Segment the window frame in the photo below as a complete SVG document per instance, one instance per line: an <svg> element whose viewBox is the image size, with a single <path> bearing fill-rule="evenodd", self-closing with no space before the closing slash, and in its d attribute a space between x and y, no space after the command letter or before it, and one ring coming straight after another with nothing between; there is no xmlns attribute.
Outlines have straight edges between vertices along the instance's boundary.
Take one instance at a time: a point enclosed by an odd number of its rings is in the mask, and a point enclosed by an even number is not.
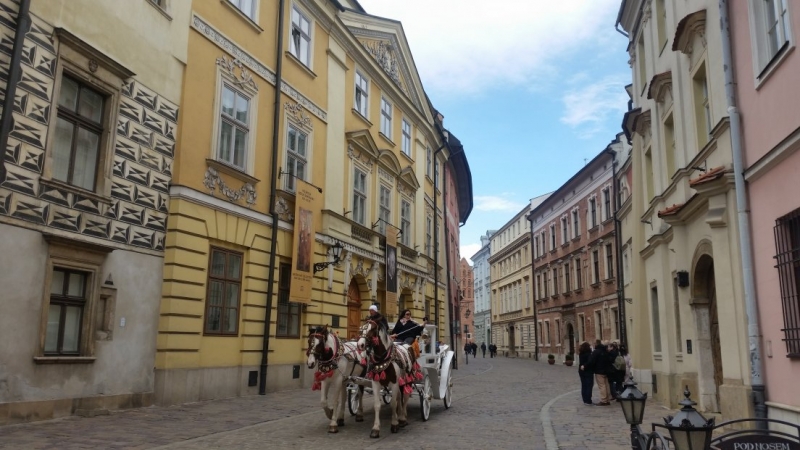
<svg viewBox="0 0 800 450"><path fill-rule="evenodd" d="M381 109L380 132L386 138L391 141L392 139L393 113L393 104L387 100L385 96L381 96Z"/></svg>
<svg viewBox="0 0 800 450"><path fill-rule="evenodd" d="M49 323L49 308L55 304L61 307L57 332L56 343L56 351L47 351L47 340L48 330L45 328L45 345L43 351L44 356L58 357L63 356L79 356L81 352L81 343L85 339L83 327L80 325L83 323L86 310L88 304L89 284L93 274L88 272L71 268L56 266L51 271L51 275L50 298L48 306L48 325ZM63 345L64 337L66 326L65 324L67 307L80 307L80 315L78 319L77 342L75 351L63 351ZM72 274L82 275L83 279L82 294L78 297L70 296L64 292L69 290L69 286L70 280ZM62 284L62 291L60 295L52 292L52 277L57 272L64 273L64 278Z"/></svg>
<svg viewBox="0 0 800 450"><path fill-rule="evenodd" d="M402 133L401 144L401 152L410 158L412 158L412 133L413 129L410 121L409 121L404 117L401 122Z"/></svg>
<svg viewBox="0 0 800 450"><path fill-rule="evenodd" d="M252 0L250 13L246 12L242 7L242 3L247 0L228 0L229 3L234 7L242 14L255 23L257 23L257 19L258 5L259 0Z"/></svg>
<svg viewBox="0 0 800 450"><path fill-rule="evenodd" d="M310 145L311 133L293 123L289 122L286 128L286 136L284 157L285 169L291 176L287 176L284 182L284 189L288 192L296 193L296 178L307 182L310 171L311 154L310 156ZM290 140L290 135L292 131L305 137L305 157L298 153L297 149L291 149L289 144ZM302 176L297 175L298 171L297 169L298 163L303 163L303 172Z"/></svg>
<svg viewBox="0 0 800 450"><path fill-rule="evenodd" d="M783 335L783 339L786 344L787 358L796 359L800 358L800 297L797 293L800 293L800 207L777 219L774 229L776 270L778 271L778 276L784 328L780 330Z"/></svg>
<svg viewBox="0 0 800 450"><path fill-rule="evenodd" d="M235 88L231 82L223 80L220 89L220 99L217 111L218 134L215 140L216 151L214 153L214 159L221 163L243 172L247 172L249 161L250 136L252 109L253 102L251 96L242 90ZM222 150L221 138L222 136L222 128L224 123L229 123L232 127L230 147L231 160L224 159L221 154ZM238 165L234 162L236 158L235 153L235 143L236 131L240 130L244 130L245 142L243 148L242 165ZM233 93L234 97L233 112L234 116L227 115L224 111L223 101L226 88ZM235 117L237 101L240 97L247 101L246 122L242 122Z"/></svg>
<svg viewBox="0 0 800 450"><path fill-rule="evenodd" d="M362 117L367 118L369 117L369 80L364 76L360 70L355 70L354 93L354 108Z"/></svg>
<svg viewBox="0 0 800 450"><path fill-rule="evenodd" d="M605 244L606 268L606 280L610 280L614 278L613 261L613 247L611 243Z"/></svg>
<svg viewBox="0 0 800 450"><path fill-rule="evenodd" d="M590 221L589 224L591 229L595 228L598 224L597 217L597 200L595 196L594 196L589 199L589 213L588 211Z"/></svg>
<svg viewBox="0 0 800 450"><path fill-rule="evenodd" d="M784 20L782 24L784 29L784 40L773 52L770 48L767 21L767 0L749 0L748 5L748 17L750 30L751 48L755 89L759 87L769 77L788 55L790 49L795 48L795 41L791 24L791 20ZM791 2L785 2L786 7L784 14L791 19Z"/></svg>
<svg viewBox="0 0 800 450"><path fill-rule="evenodd" d="M391 214L392 192L391 188L382 183L379 183L378 209L379 213L379 221L378 230L381 234L386 235L386 228L387 224L391 225Z"/></svg>
<svg viewBox="0 0 800 450"><path fill-rule="evenodd" d="M402 233L401 236L401 243L406 246L410 246L412 230L411 228L413 215L412 210L412 202L405 198L401 198L401 224L400 229Z"/></svg>
<svg viewBox="0 0 800 450"><path fill-rule="evenodd" d="M600 266L599 268L600 263L599 250L596 249L592 251L592 270L593 284L596 284L600 282Z"/></svg>
<svg viewBox="0 0 800 450"><path fill-rule="evenodd" d="M234 175L241 173L248 176L253 176L255 168L255 143L257 136L257 128L253 125L258 123L258 91L252 86L246 84L238 83L234 75L225 70L221 65L217 65L214 107L214 120L211 145L209 147L208 159L217 163L225 169L230 169ZM231 89L249 100L248 116L248 130L246 141L243 167L237 166L218 158L220 136L222 128L222 113L223 91L226 84Z"/></svg>
<svg viewBox="0 0 800 450"><path fill-rule="evenodd" d="M432 150L430 146L426 146L426 175L428 178L432 178L432 163L433 157Z"/></svg>
<svg viewBox="0 0 800 450"><path fill-rule="evenodd" d="M576 208L576 209L572 210L573 232L573 239L580 237L579 212L580 211Z"/></svg>
<svg viewBox="0 0 800 450"><path fill-rule="evenodd" d="M353 220L357 223L363 226L366 226L367 217L368 217L367 204L369 189L369 182L368 171L363 169L356 165L354 165L353 172L353 182L351 186ZM360 180L363 184L363 190L359 190L359 187L355 184Z"/></svg>
<svg viewBox="0 0 800 450"><path fill-rule="evenodd" d="M204 303L203 326L203 336L228 337L238 337L241 319L243 278L246 265L243 253L222 247L210 246L208 256L208 270L206 280L206 297ZM220 327L219 331L209 330L208 325L208 320L210 312L210 308L215 307L210 304L210 293L212 281L222 282L223 288L223 298L220 307L221 311L220 320ZM227 312L231 308L225 305L227 299L225 295L228 291L228 284L234 284L238 285L238 290L237 303L235 308L236 312L236 326L234 331L224 331L224 325ZM215 252L222 253L225 257L225 264L223 270L223 277L212 276L212 268ZM229 262L229 256L236 256L240 258L239 275L237 279L229 278L227 274Z"/></svg>
<svg viewBox="0 0 800 450"><path fill-rule="evenodd" d="M314 24L307 14L298 7L297 4L293 4L290 13L289 42L289 53L298 61L311 70L311 65L313 49L313 28ZM302 53L300 55L300 48L295 48L298 44L302 44L302 41L305 41L307 45L307 53L304 60ZM308 23L308 33L305 33L302 29L302 19ZM300 20L295 24L295 12ZM295 40L296 36L301 40L297 42ZM297 36L294 31L298 32Z"/></svg>
<svg viewBox="0 0 800 450"><path fill-rule="evenodd" d="M291 274L291 263L279 263L278 298L276 321L276 338L299 338L301 335L300 331L301 315L301 304L296 302L289 301L290 296ZM293 334L290 332L293 321L296 321L296 327L297 333ZM286 331L282 331L281 326L282 320L286 320Z"/></svg>

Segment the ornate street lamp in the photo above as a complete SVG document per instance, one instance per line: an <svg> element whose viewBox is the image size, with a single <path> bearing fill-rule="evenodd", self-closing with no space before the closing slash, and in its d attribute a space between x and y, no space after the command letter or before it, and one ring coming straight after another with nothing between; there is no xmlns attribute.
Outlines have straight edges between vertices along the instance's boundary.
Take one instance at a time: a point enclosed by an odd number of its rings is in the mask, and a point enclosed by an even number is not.
<svg viewBox="0 0 800 450"><path fill-rule="evenodd" d="M619 399L626 422L632 426L641 425L643 420L645 405L647 398L647 394L642 392L636 387L636 383L630 378L624 384L625 390L620 394Z"/></svg>
<svg viewBox="0 0 800 450"><path fill-rule="evenodd" d="M687 385L684 392L685 399L680 402L682 408L674 417L670 416L664 419L668 429L676 450L709 450L715 419L713 418L706 420L693 406L697 404L690 399L690 392Z"/></svg>
<svg viewBox="0 0 800 450"><path fill-rule="evenodd" d="M342 244L337 240L333 246L331 246L331 249L333 257L333 261L318 263L314 263L314 273L320 272L330 265L335 265L339 263L341 257L341 253L343 249Z"/></svg>

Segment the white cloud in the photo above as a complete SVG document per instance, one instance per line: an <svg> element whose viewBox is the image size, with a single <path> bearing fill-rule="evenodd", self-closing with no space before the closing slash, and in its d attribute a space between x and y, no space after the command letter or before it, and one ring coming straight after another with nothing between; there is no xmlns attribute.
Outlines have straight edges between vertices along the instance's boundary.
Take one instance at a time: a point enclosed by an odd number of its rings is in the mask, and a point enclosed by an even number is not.
<svg viewBox="0 0 800 450"><path fill-rule="evenodd" d="M472 243L470 244L462 244L460 247L460 253L461 257L466 258L471 265L474 265L470 258L481 249L481 243Z"/></svg>
<svg viewBox="0 0 800 450"><path fill-rule="evenodd" d="M501 196L474 196L474 209L477 211L496 211L511 212L515 213L520 211L525 205L524 203L519 203Z"/></svg>
<svg viewBox="0 0 800 450"><path fill-rule="evenodd" d="M621 117L627 106L628 97L624 90L626 79L621 76L608 76L587 85L589 78L588 74L583 73L575 76L572 80L573 84L580 84L579 86L567 91L562 98L565 108L564 115L560 118L561 122L573 128L580 128L581 137L587 137L599 131L605 131L603 126L610 117Z"/></svg>
<svg viewBox="0 0 800 450"><path fill-rule="evenodd" d="M525 85L530 89L543 80L553 76L565 53L580 48L599 45L598 33L605 32L613 33L613 22L619 7L619 0L497 0L490 2L475 0L359 0L367 13L401 21L413 53L413 57L427 90L462 95L504 85Z"/></svg>

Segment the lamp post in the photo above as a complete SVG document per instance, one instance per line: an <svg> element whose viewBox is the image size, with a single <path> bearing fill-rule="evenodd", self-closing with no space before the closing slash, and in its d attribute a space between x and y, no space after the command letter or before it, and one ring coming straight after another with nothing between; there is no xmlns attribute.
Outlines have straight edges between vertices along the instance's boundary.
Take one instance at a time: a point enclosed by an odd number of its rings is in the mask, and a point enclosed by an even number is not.
<svg viewBox="0 0 800 450"><path fill-rule="evenodd" d="M314 273L320 272L330 265L335 265L339 263L341 257L341 253L343 249L342 244L337 240L331 248L331 251L334 259L331 261L318 263L314 263Z"/></svg>
<svg viewBox="0 0 800 450"><path fill-rule="evenodd" d="M685 399L680 403L683 407L675 417L669 416L664 419L665 423L675 450L709 450L711 438L714 426L714 419L707 420L692 407L697 404L690 399L690 393L687 386L684 392ZM645 432L640 428L643 421L647 394L641 392L631 378L625 382L625 390L620 394L619 399L626 422L630 425L631 433L631 448L635 450L645 450L650 448L650 444L656 440L660 441L660 448L669 449L667 441L661 434L654 430L650 433Z"/></svg>

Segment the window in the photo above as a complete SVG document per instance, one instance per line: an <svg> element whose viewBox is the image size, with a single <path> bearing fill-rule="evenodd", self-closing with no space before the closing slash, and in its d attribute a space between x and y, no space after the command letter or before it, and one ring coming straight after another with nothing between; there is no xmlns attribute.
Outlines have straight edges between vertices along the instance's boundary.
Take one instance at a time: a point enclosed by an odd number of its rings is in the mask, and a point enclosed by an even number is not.
<svg viewBox="0 0 800 450"><path fill-rule="evenodd" d="M670 180L677 169L675 159L676 153L673 115L670 113L664 122L664 141L666 157L666 170L667 180Z"/></svg>
<svg viewBox="0 0 800 450"><path fill-rule="evenodd" d="M542 296L541 275L537 273L536 278L536 283L535 294L534 296L536 300L540 299Z"/></svg>
<svg viewBox="0 0 800 450"><path fill-rule="evenodd" d="M53 158L52 174L53 178L87 190L94 191L96 186L97 170L100 158L101 138L104 132L103 121L105 102L103 95L72 78L65 75L62 79L57 108L57 120L52 154Z"/></svg>
<svg viewBox="0 0 800 450"><path fill-rule="evenodd" d="M602 315L601 311L597 310L599 311L595 311L595 333L596 339L604 340L603 339L603 324Z"/></svg>
<svg viewBox="0 0 800 450"><path fill-rule="evenodd" d="M682 352L682 340L681 321L680 304L678 288L679 288L677 274L673 275L673 292L674 314L675 330L676 346L677 352Z"/></svg>
<svg viewBox="0 0 800 450"><path fill-rule="evenodd" d="M545 345L549 346L551 342L551 336L550 323L547 319L544 323L545 323L545 340L546 338Z"/></svg>
<svg viewBox="0 0 800 450"><path fill-rule="evenodd" d="M708 142L712 127L712 121L709 100L709 94L705 66L704 64L695 74L693 78L693 91L695 114L695 124L699 149L703 148Z"/></svg>
<svg viewBox="0 0 800 450"><path fill-rule="evenodd" d="M386 234L386 225L391 223L391 190L387 187L381 184L380 188L379 207L379 219L379 232L384 235Z"/></svg>
<svg viewBox="0 0 800 450"><path fill-rule="evenodd" d="M149 0L152 4L163 10L166 9L166 0Z"/></svg>
<svg viewBox="0 0 800 450"><path fill-rule="evenodd" d="M410 246L411 238L411 203L405 200L401 200L401 243L406 246Z"/></svg>
<svg viewBox="0 0 800 450"><path fill-rule="evenodd" d="M553 251L556 249L556 231L555 224L551 224L550 227L550 236L551 240L550 245L550 250Z"/></svg>
<svg viewBox="0 0 800 450"><path fill-rule="evenodd" d="M774 230L776 242L776 253L777 268L779 277L784 326L782 330L787 348L787 356L794 358L800 357L800 298L798 294L800 290L800 209L796 209L789 214L778 219Z"/></svg>
<svg viewBox="0 0 800 450"><path fill-rule="evenodd" d="M573 230L573 239L578 237L580 236L579 217L579 213L578 209L576 209L572 211Z"/></svg>
<svg viewBox="0 0 800 450"><path fill-rule="evenodd" d="M594 228L597 224L596 198L592 197L589 201L590 217L590 228Z"/></svg>
<svg viewBox="0 0 800 450"><path fill-rule="evenodd" d="M611 209L611 199L610 188L603 189L603 194L604 210L603 208L604 215L603 219L608 220L612 218Z"/></svg>
<svg viewBox="0 0 800 450"><path fill-rule="evenodd" d="M244 170L246 163L245 159L249 129L249 119L250 99L223 82L221 101L219 143L217 153L217 159L228 164Z"/></svg>
<svg viewBox="0 0 800 450"><path fill-rule="evenodd" d="M431 176L432 178L432 151L430 147L426 147L426 176L430 178Z"/></svg>
<svg viewBox="0 0 800 450"><path fill-rule="evenodd" d="M553 295L558 295L559 293L559 284L558 270L553 268L552 272L553 290Z"/></svg>
<svg viewBox="0 0 800 450"><path fill-rule="evenodd" d="M619 338L619 316L617 308L611 308L610 311L612 324L611 331L611 339L614 340Z"/></svg>
<svg viewBox="0 0 800 450"><path fill-rule="evenodd" d="M392 104L384 98L381 98L381 117L380 132L386 137L391 140L392 136Z"/></svg>
<svg viewBox="0 0 800 450"><path fill-rule="evenodd" d="M411 125L406 119L402 119L402 137L401 148L403 153L409 157L411 157Z"/></svg>
<svg viewBox="0 0 800 450"><path fill-rule="evenodd" d="M582 280L581 265L581 261L582 260L578 259L575 262L575 269L576 285L576 289L582 289Z"/></svg>
<svg viewBox="0 0 800 450"><path fill-rule="evenodd" d="M291 28L290 53L306 66L310 67L310 48L311 50L310 21L296 6L293 6L291 16L292 21Z"/></svg>
<svg viewBox="0 0 800 450"><path fill-rule="evenodd" d="M542 321L538 321L538 330L539 334L538 343L539 347L544 345L544 337L543 339L544 332L543 325Z"/></svg>
<svg viewBox="0 0 800 450"><path fill-rule="evenodd" d="M567 243L569 239L568 233L569 234L567 217L562 217L561 220L562 245Z"/></svg>
<svg viewBox="0 0 800 450"><path fill-rule="evenodd" d="M255 16L256 4L257 0L229 0L232 4L244 14L251 19L255 21ZM154 0L157 2L159 0Z"/></svg>
<svg viewBox="0 0 800 450"><path fill-rule="evenodd" d="M564 276L565 293L567 293L571 291L571 279L572 273L570 269L570 265L567 263L568 264L564 264L563 272Z"/></svg>
<svg viewBox="0 0 800 450"><path fill-rule="evenodd" d="M549 295L549 282L550 284L549 276L549 272L545 270L544 275L544 294L545 300Z"/></svg>
<svg viewBox="0 0 800 450"><path fill-rule="evenodd" d="M289 125L287 137L287 171L291 176L285 177L286 189L291 192L296 192L296 179L306 180L306 168L308 160L307 145L308 136L293 125Z"/></svg>
<svg viewBox="0 0 800 450"><path fill-rule="evenodd" d="M439 182L440 167L439 160L440 159L436 158L434 160L434 178L436 185L437 186L441 187L441 185Z"/></svg>
<svg viewBox="0 0 800 450"><path fill-rule="evenodd" d="M433 221L431 216L427 216L426 221L426 241L425 245L427 256L431 256L433 252L432 229L432 223Z"/></svg>
<svg viewBox="0 0 800 450"><path fill-rule="evenodd" d="M623 253L623 280L626 286L630 281L630 265L628 252L627 248Z"/></svg>
<svg viewBox="0 0 800 450"><path fill-rule="evenodd" d="M592 270L593 280L592 278L593 283L598 283L600 280L599 257L599 251L595 249L592 253L592 266L593 272Z"/></svg>
<svg viewBox="0 0 800 450"><path fill-rule="evenodd" d="M665 0L656 0L655 5L656 24L657 28L658 46L659 52L663 50L667 43L668 39L667 35L666 22L666 15Z"/></svg>
<svg viewBox="0 0 800 450"><path fill-rule="evenodd" d="M541 252L540 256L542 256L545 254L546 250L546 244L547 246L546 239L546 235L545 231L543 231L540 233L541 239Z"/></svg>
<svg viewBox="0 0 800 450"><path fill-rule="evenodd" d="M645 170L644 176L646 177L647 199L648 203L655 195L654 174L653 167L652 152L650 147L648 147L645 152L644 156Z"/></svg>
<svg viewBox="0 0 800 450"><path fill-rule="evenodd" d="M750 26L753 43L752 50L755 76L757 82L765 78L770 71L778 64L771 63L788 52L782 51L789 46L792 39L790 18L787 8L789 1L785 0L752 0L749 2L750 8Z"/></svg>
<svg viewBox="0 0 800 450"><path fill-rule="evenodd" d="M606 264L606 279L610 279L614 277L612 244L606 244L605 248Z"/></svg>
<svg viewBox="0 0 800 450"><path fill-rule="evenodd" d="M84 312L87 301L87 282L89 278L88 273L58 268L53 268L50 291L50 297L45 338L44 354L48 356L63 355L80 355L81 332Z"/></svg>
<svg viewBox="0 0 800 450"><path fill-rule="evenodd" d="M205 334L238 335L239 310L242 273L242 254L230 251L211 247L208 277L208 286L206 306Z"/></svg>
<svg viewBox="0 0 800 450"><path fill-rule="evenodd" d="M657 287L653 286L651 289L651 304L652 324L653 338L654 352L662 352L660 326L659 307Z"/></svg>
<svg viewBox="0 0 800 450"><path fill-rule="evenodd" d="M367 192L366 173L358 168L354 168L353 195L353 219L358 223L362 225L366 225L366 206Z"/></svg>
<svg viewBox="0 0 800 450"><path fill-rule="evenodd" d="M789 21L787 15L787 0L766 0L762 2L764 6L768 53L771 57L777 54L778 52L789 39Z"/></svg>
<svg viewBox="0 0 800 450"><path fill-rule="evenodd" d="M583 342L586 340L585 335L585 317L582 313L578 317L578 342Z"/></svg>
<svg viewBox="0 0 800 450"><path fill-rule="evenodd" d="M560 339L561 341L561 324L559 319L555 319L555 330L556 332L554 341L557 346L561 345Z"/></svg>
<svg viewBox="0 0 800 450"><path fill-rule="evenodd" d="M638 73L639 85L640 90L643 95L646 87L647 82L646 65L646 55L644 41L644 35L642 35L637 44Z"/></svg>
<svg viewBox="0 0 800 450"><path fill-rule="evenodd" d="M360 72L356 71L355 78L355 97L354 102L355 110L364 117L368 117L368 81Z"/></svg>
<svg viewBox="0 0 800 450"><path fill-rule="evenodd" d="M300 303L289 302L291 275L291 265L282 263L279 268L279 282L278 301L277 322L276 337L299 337L300 321Z"/></svg>
<svg viewBox="0 0 800 450"><path fill-rule="evenodd" d="M539 237L537 234L534 239L534 253L535 257L538 257L539 255Z"/></svg>

